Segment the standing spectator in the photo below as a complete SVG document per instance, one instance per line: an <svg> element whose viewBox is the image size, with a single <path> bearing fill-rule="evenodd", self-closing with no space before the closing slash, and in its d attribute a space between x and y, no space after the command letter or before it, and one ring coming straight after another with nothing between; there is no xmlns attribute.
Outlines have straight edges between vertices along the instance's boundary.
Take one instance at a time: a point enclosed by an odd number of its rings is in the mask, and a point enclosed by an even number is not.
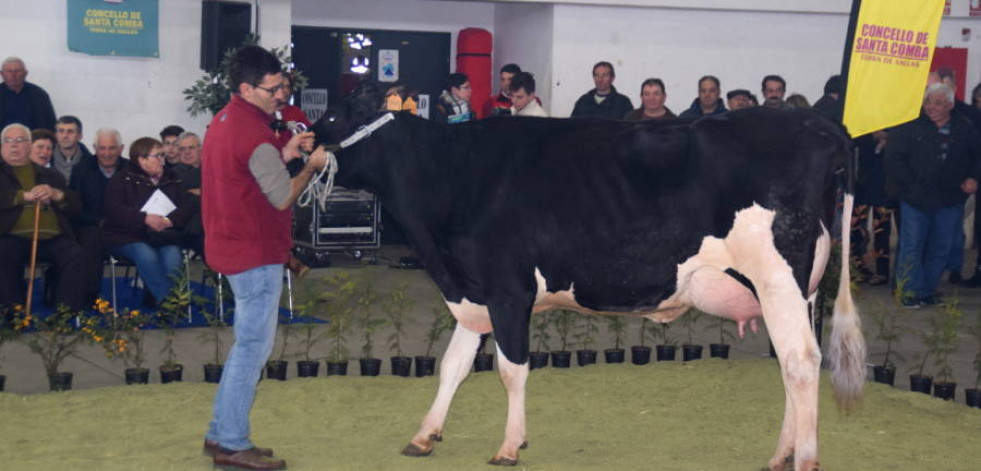
<svg viewBox="0 0 981 471"><path fill-rule="evenodd" d="M283 78L284 87L280 90L277 103L276 119L274 126L280 147L285 146L294 135L293 129L299 124L308 129L311 125L311 123L301 108L289 103L293 93L292 84L294 83L292 75L288 73L284 73Z"/></svg>
<svg viewBox="0 0 981 471"><path fill-rule="evenodd" d="M525 72L520 72L512 78L510 85L510 95L512 103L511 114L515 116L547 117L548 116L539 103L535 94L535 80L532 74Z"/></svg>
<svg viewBox="0 0 981 471"><path fill-rule="evenodd" d="M448 123L461 123L473 119L473 113L470 106L470 100L472 91L470 86L469 79L465 74L453 73L448 76L446 85L440 95L434 104L434 113L433 120L437 122Z"/></svg>
<svg viewBox="0 0 981 471"><path fill-rule="evenodd" d="M169 125L162 129L159 134L163 147L163 151L166 161L166 165L168 168L176 165L179 161L179 155L177 147L177 143L179 136L185 132L181 126L175 125Z"/></svg>
<svg viewBox="0 0 981 471"><path fill-rule="evenodd" d="M858 161L858 174L855 187L855 207L853 213L852 233L853 257L858 260L858 273L856 277L860 282L863 278L871 285L880 285L888 282L890 274L890 242L892 221L898 202L886 193L885 151L888 135L886 131L881 130L858 137L854 140ZM869 240L873 243L871 257L865 256ZM870 215L872 219L872 230L870 234L867 229L867 222ZM865 264L868 257L874 261L870 264Z"/></svg>
<svg viewBox="0 0 981 471"><path fill-rule="evenodd" d="M97 130L94 144L95 158L82 163L73 172L68 186L80 196L82 210L73 220L76 237L80 245L85 249L88 265L86 277L80 282L84 285L86 303L90 304L98 296L101 285L106 248L104 241L103 225L105 218L105 193L110 180L116 173L128 166L129 161L121 158L124 147L120 132L114 128L104 127Z"/></svg>
<svg viewBox="0 0 981 471"><path fill-rule="evenodd" d="M521 72L520 66L510 63L501 68L499 74L499 80L500 92L485 103L482 115L484 118L509 114L512 106L510 95L510 84L512 79L516 74Z"/></svg>
<svg viewBox="0 0 981 471"><path fill-rule="evenodd" d="M0 127L15 123L23 124L30 129L41 129L54 130L55 124L55 113L49 96L45 90L34 84L26 81L28 71L23 61L16 57L8 57L3 62L1 71L3 82L0 86Z"/></svg>
<svg viewBox="0 0 981 471"><path fill-rule="evenodd" d="M653 119L670 119L676 117L672 111L664 105L666 98L666 94L663 81L658 78L649 78L642 83L641 92L641 98L642 104L640 108L630 111L623 116L623 119L629 121L637 121Z"/></svg>
<svg viewBox="0 0 981 471"><path fill-rule="evenodd" d="M789 109L804 109L811 108L811 106L807 99L803 95L795 93L787 97L784 108Z"/></svg>
<svg viewBox="0 0 981 471"><path fill-rule="evenodd" d="M31 132L32 140L32 144L30 158L33 162L44 168L51 168L53 151L56 140L54 133L46 129L37 129Z"/></svg>
<svg viewBox="0 0 981 471"><path fill-rule="evenodd" d="M842 112L840 96L842 83L840 75L832 75L826 82L823 90L825 94L814 103L813 108L826 117L836 122L840 122L842 116Z"/></svg>
<svg viewBox="0 0 981 471"><path fill-rule="evenodd" d="M784 99L786 91L786 82L780 75L766 75L762 81L762 93L764 101L764 106L779 109L785 108Z"/></svg>
<svg viewBox="0 0 981 471"><path fill-rule="evenodd" d="M149 137L144 137L133 142L129 148L130 166L112 176L106 188L104 206L105 211L104 240L111 254L124 257L134 263L152 298L147 300L152 305L164 299L172 287L171 275L179 274L181 260L180 243L183 236L180 231L191 217L191 209L187 203L173 170L166 168L161 142ZM161 214L144 209L147 201L159 191L176 208L166 214Z"/></svg>
<svg viewBox="0 0 981 471"><path fill-rule="evenodd" d="M755 98L747 89L736 89L728 92L727 95L727 102L729 110L734 110L753 107L751 106L756 106L755 102Z"/></svg>
<svg viewBox="0 0 981 471"><path fill-rule="evenodd" d="M77 280L84 276L84 250L74 241L69 218L79 210L78 198L67 186L62 175L54 170L43 168L30 161L31 139L30 130L21 123L6 125L0 133L0 153L2 157L0 164L0 255L0 307L25 302L24 266L29 262L34 231L36 205L42 205L38 222L38 259L50 263L58 274L55 295L56 301L74 310L83 309L83 292Z"/></svg>
<svg viewBox="0 0 981 471"><path fill-rule="evenodd" d="M968 195L976 193L978 176L981 172L978 161L981 151L978 133L968 120L950 115L954 105L953 91L941 82L929 86L926 91L922 115L915 120L900 126L890 133L886 160L890 176L895 182L899 194L901 218L899 256L895 275L897 286L902 288L902 305L910 308L922 305L940 305L942 301L936 292L963 217L963 206Z"/></svg>
<svg viewBox="0 0 981 471"><path fill-rule="evenodd" d="M83 135L81 122L76 116L66 115L59 118L55 126L57 145L53 153L54 168L60 172L65 177L66 181L70 181L73 168L83 162L92 160L93 156L81 141Z"/></svg>
<svg viewBox="0 0 981 471"><path fill-rule="evenodd" d="M578 99L571 115L573 117L604 117L612 119L622 119L625 114L633 109L632 103L628 97L618 93L613 84L615 77L615 71L612 64L604 60L594 65L592 72L595 88L586 93Z"/></svg>
<svg viewBox="0 0 981 471"><path fill-rule="evenodd" d="M698 97L694 99L689 109L685 110L680 114L680 118L686 119L691 118L699 118L705 116L725 113L727 110L720 96L720 82L718 78L707 74L698 80Z"/></svg>

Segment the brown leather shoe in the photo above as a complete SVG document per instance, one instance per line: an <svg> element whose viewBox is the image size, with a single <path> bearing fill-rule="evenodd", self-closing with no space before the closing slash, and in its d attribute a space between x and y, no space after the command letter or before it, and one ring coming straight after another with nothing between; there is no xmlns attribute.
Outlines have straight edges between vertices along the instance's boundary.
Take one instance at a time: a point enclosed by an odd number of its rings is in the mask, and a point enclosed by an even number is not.
<svg viewBox="0 0 981 471"><path fill-rule="evenodd" d="M212 458L216 450L218 450L219 446L218 442L205 439L203 449L203 454ZM254 449L257 450L260 455L267 457L273 457L274 455L273 450L268 448L255 447Z"/></svg>
<svg viewBox="0 0 981 471"><path fill-rule="evenodd" d="M230 450L225 450L219 447L214 451L213 462L215 468L226 470L260 470L265 471L282 470L286 469L286 464L285 460L266 457L260 454L256 448L234 452Z"/></svg>

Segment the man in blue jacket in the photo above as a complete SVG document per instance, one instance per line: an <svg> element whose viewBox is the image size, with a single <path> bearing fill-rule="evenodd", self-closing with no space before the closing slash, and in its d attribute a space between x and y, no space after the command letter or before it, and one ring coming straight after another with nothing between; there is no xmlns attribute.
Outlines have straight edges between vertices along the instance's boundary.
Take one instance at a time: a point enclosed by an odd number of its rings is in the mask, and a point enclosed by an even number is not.
<svg viewBox="0 0 981 471"><path fill-rule="evenodd" d="M30 129L46 129L54 131L56 118L51 101L46 91L32 83L26 82L27 70L22 60L15 57L9 57L4 60L0 69L4 82L0 86L0 127L4 127L9 124L18 123L25 125Z"/></svg>
<svg viewBox="0 0 981 471"><path fill-rule="evenodd" d="M615 71L612 64L604 60L594 65L592 72L595 88L580 97L575 104L571 117L602 117L614 119L621 119L629 112L633 110L632 104L629 98L619 93L612 84L615 79Z"/></svg>
<svg viewBox="0 0 981 471"><path fill-rule="evenodd" d="M689 109L682 112L679 117L685 119L690 118L694 118L725 113L727 110L720 96L720 82L717 77L710 75L706 75L699 79L698 84L698 97L694 99Z"/></svg>

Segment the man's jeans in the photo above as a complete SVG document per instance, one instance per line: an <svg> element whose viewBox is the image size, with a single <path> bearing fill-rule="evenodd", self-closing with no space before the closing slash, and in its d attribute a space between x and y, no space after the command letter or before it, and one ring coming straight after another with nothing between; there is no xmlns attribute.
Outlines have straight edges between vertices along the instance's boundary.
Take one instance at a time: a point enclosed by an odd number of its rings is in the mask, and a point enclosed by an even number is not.
<svg viewBox="0 0 981 471"><path fill-rule="evenodd" d="M921 211L901 201L901 222L897 269L895 274L897 287L903 291L902 296L907 299L920 300L935 294L950 255L952 246L957 238L956 231L962 230L963 204L930 211Z"/></svg>
<svg viewBox="0 0 981 471"><path fill-rule="evenodd" d="M235 310L234 327L235 341L228 355L215 399L212 420L205 438L218 442L221 447L235 451L249 449L254 446L249 439L250 433L249 417L261 371L272 351L274 345L282 284L283 264L262 266L237 274L227 276L235 298Z"/></svg>
<svg viewBox="0 0 981 471"><path fill-rule="evenodd" d="M153 247L146 243L137 242L113 247L109 250L113 255L122 256L135 264L139 275L143 280L146 287L158 302L162 301L169 292L173 283L171 276L179 274L181 263L181 251L178 245L170 245L159 247Z"/></svg>

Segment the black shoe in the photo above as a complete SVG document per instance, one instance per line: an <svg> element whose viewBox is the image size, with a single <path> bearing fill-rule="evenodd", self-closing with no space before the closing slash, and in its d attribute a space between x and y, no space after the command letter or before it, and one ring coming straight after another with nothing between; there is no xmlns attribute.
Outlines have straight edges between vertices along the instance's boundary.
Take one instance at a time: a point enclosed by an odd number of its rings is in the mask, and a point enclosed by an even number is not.
<svg viewBox="0 0 981 471"><path fill-rule="evenodd" d="M945 303L941 297L937 295L932 295L924 298L919 301L919 305L926 307L945 307Z"/></svg>
<svg viewBox="0 0 981 471"><path fill-rule="evenodd" d="M957 286L961 285L965 282L959 272L955 271L951 271L948 278L948 282L953 285Z"/></svg>

